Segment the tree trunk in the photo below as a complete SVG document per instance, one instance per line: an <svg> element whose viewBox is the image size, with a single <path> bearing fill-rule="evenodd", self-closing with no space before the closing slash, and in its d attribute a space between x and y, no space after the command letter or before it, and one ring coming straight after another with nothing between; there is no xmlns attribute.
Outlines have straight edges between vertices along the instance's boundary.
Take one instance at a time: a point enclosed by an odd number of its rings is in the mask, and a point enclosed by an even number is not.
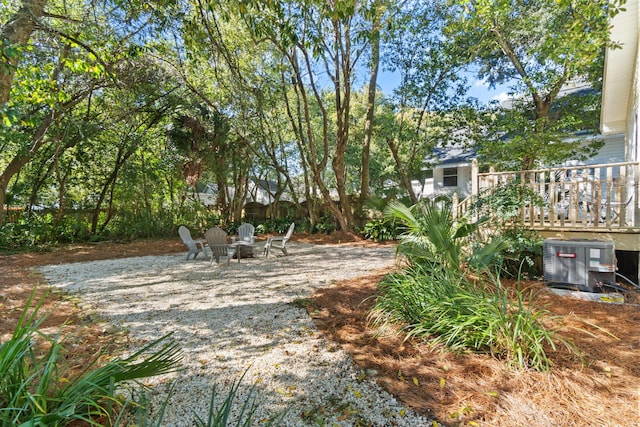
<svg viewBox="0 0 640 427"><path fill-rule="evenodd" d="M334 86L336 109L336 148L332 161L332 165L336 181L336 189L340 200L339 212L336 216L340 224L341 230L349 233L353 224L353 214L349 197L346 190L346 169L345 158L349 135L350 93L351 89L350 72L350 34L339 21L334 21L334 37L336 41L334 55ZM329 192L322 191L325 198L330 197ZM333 211L334 208L330 202L330 207Z"/></svg>
<svg viewBox="0 0 640 427"><path fill-rule="evenodd" d="M10 48L20 48L27 45L36 27L37 21L44 13L44 9L48 2L47 0L24 0L21 7L2 29L0 36L0 43L3 49ZM20 59L20 54L3 56L3 63L0 67L0 107L9 101L13 80L18 63Z"/></svg>
<svg viewBox="0 0 640 427"><path fill-rule="evenodd" d="M27 164L32 159L34 154L41 148L45 141L44 135L53 122L62 112L51 112L43 121L38 128L32 140L31 146L28 151L22 151L15 155L5 168L0 175L0 207L4 207L6 197L6 193L9 182L13 176L21 170L23 166ZM4 209L0 209L0 225L4 224Z"/></svg>
<svg viewBox="0 0 640 427"><path fill-rule="evenodd" d="M98 230L98 224L99 216L102 205L106 199L108 194L112 192L116 181L120 171L129 158L135 151L136 147L127 151L125 149L125 142L120 147L117 156L116 161L111 172L107 178L103 186L95 206L92 219L91 230L91 234L96 234ZM101 226L101 231L105 228L112 216L112 212L111 211Z"/></svg>
<svg viewBox="0 0 640 427"><path fill-rule="evenodd" d="M367 97L367 107L364 131L364 138L362 151L361 174L361 186L360 197L361 205L364 204L370 195L370 170L369 166L370 160L370 148L373 135L373 125L375 109L375 102L380 56L380 16L376 13L372 26L371 55L371 69Z"/></svg>
<svg viewBox="0 0 640 427"><path fill-rule="evenodd" d="M387 143L389 147L393 157L396 164L397 172L401 182L401 184L407 193L413 205L419 201L414 193L412 185L405 168L402 167L402 162L399 155L398 148L395 142L392 138L387 138Z"/></svg>

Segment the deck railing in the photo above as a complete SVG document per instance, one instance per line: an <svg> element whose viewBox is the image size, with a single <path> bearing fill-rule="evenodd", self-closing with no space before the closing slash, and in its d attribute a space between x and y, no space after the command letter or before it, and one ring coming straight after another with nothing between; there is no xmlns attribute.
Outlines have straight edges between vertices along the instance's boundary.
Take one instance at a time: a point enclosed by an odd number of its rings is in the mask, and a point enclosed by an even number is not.
<svg viewBox="0 0 640 427"><path fill-rule="evenodd" d="M640 162L627 162L593 165L588 165L521 171L479 173L474 161L473 197L501 186L514 182L525 187L529 198L524 201L515 221L524 226L536 229L552 228L577 229L594 228L612 231L640 227ZM455 211L458 216L469 208L469 199L457 204Z"/></svg>

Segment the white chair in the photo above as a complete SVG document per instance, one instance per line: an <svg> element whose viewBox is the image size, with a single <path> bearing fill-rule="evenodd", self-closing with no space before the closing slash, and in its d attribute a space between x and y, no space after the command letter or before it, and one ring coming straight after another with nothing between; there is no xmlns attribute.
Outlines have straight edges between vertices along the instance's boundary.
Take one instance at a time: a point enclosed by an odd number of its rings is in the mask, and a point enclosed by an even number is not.
<svg viewBox="0 0 640 427"><path fill-rule="evenodd" d="M284 255L288 255L286 247L287 242L290 238L293 232L295 227L295 223L291 223L287 232L284 236L276 236L268 238L265 244L264 249L264 256L268 257L271 248L276 248L282 250Z"/></svg>
<svg viewBox="0 0 640 427"><path fill-rule="evenodd" d="M242 223L238 228L238 235L237 239L241 241L251 243L251 244L255 243L255 235L254 237L255 228L252 224L248 223ZM236 237L232 237L232 241L236 241Z"/></svg>
<svg viewBox="0 0 640 427"><path fill-rule="evenodd" d="M255 242L255 228L252 224L248 223L242 223L238 228L238 236L232 236L232 244L236 249L235 254L238 258L243 257L253 257L254 255L253 250Z"/></svg>
<svg viewBox="0 0 640 427"><path fill-rule="evenodd" d="M192 254L194 260L200 252L204 252L205 257L207 256L206 247L206 240L201 239L195 240L192 237L190 232L188 228L184 226L180 226L178 230L179 235L183 242L188 248L187 261Z"/></svg>
<svg viewBox="0 0 640 427"><path fill-rule="evenodd" d="M227 263L228 265L230 260L232 251L230 246L227 242L227 233L219 227L215 227L210 229L205 233L205 237L207 241L209 249L211 252L210 265L215 257L217 263L221 262L220 261L220 257L225 256L227 257Z"/></svg>

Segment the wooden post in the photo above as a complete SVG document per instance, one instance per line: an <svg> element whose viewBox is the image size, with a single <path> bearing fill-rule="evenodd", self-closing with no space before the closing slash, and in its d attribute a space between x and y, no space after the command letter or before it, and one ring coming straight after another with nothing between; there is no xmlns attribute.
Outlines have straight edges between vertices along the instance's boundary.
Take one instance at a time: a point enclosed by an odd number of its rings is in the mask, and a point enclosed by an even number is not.
<svg viewBox="0 0 640 427"><path fill-rule="evenodd" d="M458 216L459 206L459 197L457 192L454 192L452 198L452 209L453 221L457 220Z"/></svg>
<svg viewBox="0 0 640 427"><path fill-rule="evenodd" d="M632 223L630 225L634 227L640 225L640 162L638 162L632 166L633 182L633 198L631 206L633 210L633 214L631 218ZM640 271L639 276L640 278Z"/></svg>
<svg viewBox="0 0 640 427"><path fill-rule="evenodd" d="M475 197L477 197L479 193L479 169L477 157L472 160L471 179L471 195Z"/></svg>

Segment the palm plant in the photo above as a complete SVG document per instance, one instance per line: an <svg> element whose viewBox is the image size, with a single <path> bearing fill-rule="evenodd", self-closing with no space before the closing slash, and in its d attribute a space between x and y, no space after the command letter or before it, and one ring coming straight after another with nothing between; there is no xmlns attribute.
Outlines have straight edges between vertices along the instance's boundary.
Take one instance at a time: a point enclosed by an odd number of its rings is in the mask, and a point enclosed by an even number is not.
<svg viewBox="0 0 640 427"><path fill-rule="evenodd" d="M406 256L411 264L429 263L440 266L445 269L460 271L463 261L464 250L469 237L478 230L484 219L471 223L468 217L454 219L452 214L450 198L442 197L434 199L425 199L410 207L398 202L390 202L385 211L386 216L398 220L406 227L405 231L400 237L399 252ZM500 239L494 239L493 243L470 254L470 264L479 267L486 264L490 258L499 251L502 244Z"/></svg>
<svg viewBox="0 0 640 427"><path fill-rule="evenodd" d="M168 335L152 342L128 357L122 359L116 358L97 368L92 363L78 377L70 378L60 368L63 348L58 336L51 337L40 332L38 328L46 317L39 314L43 300L39 301L31 311L34 296L32 292L10 339L0 344L0 426L51 426L65 425L75 420L80 420L92 425L101 425L95 420L101 417L111 418L113 408L123 403L115 396L119 388L136 385L135 381L147 377L169 373L177 370L181 357L180 348ZM47 350L40 356L36 343L38 338L46 343Z"/></svg>
<svg viewBox="0 0 640 427"><path fill-rule="evenodd" d="M515 289L515 300L510 298L508 290L501 286L499 275L493 275L487 266L496 266L501 259L500 254L507 246L503 238L495 238L485 246L470 245L474 252L465 252L471 236L485 220L470 223L466 217L455 221L447 200L437 199L424 201L411 207L395 202L387 207L386 214L401 221L407 227L397 250L406 256L410 265L408 269L388 276L381 285L381 291L371 316L375 324L382 325L388 322L400 324L407 337L427 338L455 350L468 350L489 353L506 360L508 364L522 368L531 367L542 370L547 370L550 364L544 348L554 348L557 335L543 326L543 320L548 314L544 308L539 308L534 294ZM471 281L463 268L463 260L469 266L484 272L480 282Z"/></svg>

